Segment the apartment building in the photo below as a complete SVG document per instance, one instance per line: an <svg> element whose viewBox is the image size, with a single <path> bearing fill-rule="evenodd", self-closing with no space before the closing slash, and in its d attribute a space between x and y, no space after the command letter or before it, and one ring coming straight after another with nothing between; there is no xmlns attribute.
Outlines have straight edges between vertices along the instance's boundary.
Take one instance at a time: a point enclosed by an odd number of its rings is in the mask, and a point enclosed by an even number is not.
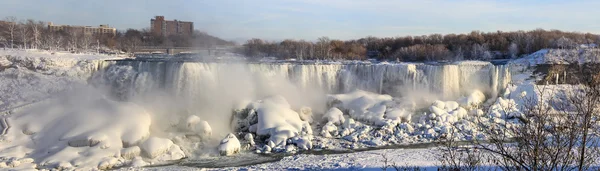
<svg viewBox="0 0 600 171"><path fill-rule="evenodd" d="M55 25L51 22L49 22L48 25L48 29L51 31L64 31L68 33L74 33L84 35L106 35L115 36L116 34L116 28L111 27L108 25L99 25L98 27L86 26L61 25Z"/></svg>
<svg viewBox="0 0 600 171"><path fill-rule="evenodd" d="M193 22L174 20L165 20L164 16L155 16L155 18L151 20L151 32L155 35L161 36L182 35L186 35L188 36L193 34L194 27L193 26Z"/></svg>

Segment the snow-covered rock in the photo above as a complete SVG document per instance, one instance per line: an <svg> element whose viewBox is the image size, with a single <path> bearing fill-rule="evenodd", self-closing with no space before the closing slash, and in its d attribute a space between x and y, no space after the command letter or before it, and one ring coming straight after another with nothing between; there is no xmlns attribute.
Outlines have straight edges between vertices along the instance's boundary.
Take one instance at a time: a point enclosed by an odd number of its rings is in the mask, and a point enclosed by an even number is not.
<svg viewBox="0 0 600 171"><path fill-rule="evenodd" d="M339 125L343 124L345 121L345 119L342 111L335 107L333 107L327 111L323 116L323 118L322 120L326 122L330 122L334 124Z"/></svg>
<svg viewBox="0 0 600 171"><path fill-rule="evenodd" d="M241 146L240 142L239 141L235 135L231 133L229 133L220 143L219 147L218 145L218 150L221 155L228 156L236 154L240 152Z"/></svg>
<svg viewBox="0 0 600 171"><path fill-rule="evenodd" d="M304 121L305 121L309 123L312 123L313 121L313 113L311 108L306 106L301 108L300 107L299 113L298 111L300 118Z"/></svg>
<svg viewBox="0 0 600 171"><path fill-rule="evenodd" d="M249 141L247 142L251 145L249 146L255 146L254 136L250 133L247 133L244 137L246 141Z"/></svg>
<svg viewBox="0 0 600 171"><path fill-rule="evenodd" d="M132 161L130 165L132 167L143 167L147 165L148 165L148 163L144 161L142 157L135 157Z"/></svg>
<svg viewBox="0 0 600 171"><path fill-rule="evenodd" d="M152 159L157 157L165 153L170 149L173 144L173 142L169 139L155 137L151 137L145 141L140 145L141 149L141 150L145 156Z"/></svg>
<svg viewBox="0 0 600 171"><path fill-rule="evenodd" d="M329 137L336 136L337 136L338 129L336 125L331 122L327 122L322 128L322 130L321 135L327 138Z"/></svg>
<svg viewBox="0 0 600 171"><path fill-rule="evenodd" d="M390 119L400 120L404 122L410 122L412 119L412 115L413 113L405 109L391 108L393 109L389 109L386 113L385 118Z"/></svg>
<svg viewBox="0 0 600 171"><path fill-rule="evenodd" d="M212 137L212 129L210 125L209 125L207 121L199 121L195 127L195 132L197 132L201 137L210 138L211 135Z"/></svg>
<svg viewBox="0 0 600 171"><path fill-rule="evenodd" d="M195 127L197 123L198 124L201 120L200 117L199 117L195 115L190 115L186 120L186 125L187 129L192 131L196 129Z"/></svg>
<svg viewBox="0 0 600 171"><path fill-rule="evenodd" d="M478 90L474 90L469 96L459 99L458 102L460 105L460 107L462 107L466 109L471 109L475 108L485 102L486 98L483 92L482 92Z"/></svg>
<svg viewBox="0 0 600 171"><path fill-rule="evenodd" d="M310 127L306 128L307 122L300 118L299 114L290 108L290 106L284 98L280 96L272 96L261 101L250 104L247 110L257 112L256 118L252 115L247 115L247 117L242 119L249 127L250 132L254 132L259 136L268 136L270 140L279 145L284 145L287 140L300 134L303 130L308 133L313 133Z"/></svg>
<svg viewBox="0 0 600 171"><path fill-rule="evenodd" d="M356 126L356 122L353 120L355 119L349 118L344 122L343 128L350 129L355 127Z"/></svg>
<svg viewBox="0 0 600 171"><path fill-rule="evenodd" d="M141 150L138 146L135 146L131 147L125 148L121 150L121 157L125 159L131 159L136 157L140 155L141 154Z"/></svg>

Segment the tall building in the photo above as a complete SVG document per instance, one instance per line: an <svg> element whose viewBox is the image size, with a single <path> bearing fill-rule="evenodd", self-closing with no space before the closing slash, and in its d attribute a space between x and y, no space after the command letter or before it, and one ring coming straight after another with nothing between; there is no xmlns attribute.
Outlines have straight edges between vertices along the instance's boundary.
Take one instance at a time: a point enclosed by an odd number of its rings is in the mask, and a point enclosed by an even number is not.
<svg viewBox="0 0 600 171"><path fill-rule="evenodd" d="M106 35L115 36L116 34L116 28L109 27L108 25L99 25L98 27L86 26L82 26L62 25L55 25L51 22L49 22L48 25L48 29L51 31L64 31L68 33L74 33L82 35Z"/></svg>
<svg viewBox="0 0 600 171"><path fill-rule="evenodd" d="M165 21L164 16L155 16L155 18L151 20L151 30L154 35L164 36L177 35L186 35L188 36L193 34L194 27L193 26L193 22L184 21L172 20L166 20Z"/></svg>

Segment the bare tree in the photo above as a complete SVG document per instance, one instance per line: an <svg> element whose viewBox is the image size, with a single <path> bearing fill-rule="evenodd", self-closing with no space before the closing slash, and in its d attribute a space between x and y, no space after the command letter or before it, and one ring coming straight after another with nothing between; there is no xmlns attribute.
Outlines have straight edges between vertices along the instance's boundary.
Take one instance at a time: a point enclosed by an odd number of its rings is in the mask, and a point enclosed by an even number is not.
<svg viewBox="0 0 600 171"><path fill-rule="evenodd" d="M318 37L317 48L317 54L318 58L322 59L326 59L330 57L330 53L331 49L330 44L331 40L327 37L320 37L319 39Z"/></svg>
<svg viewBox="0 0 600 171"><path fill-rule="evenodd" d="M78 45L84 52L88 52L90 48L90 46L93 42L93 38L92 35L83 33L85 34L81 35L79 39L78 40Z"/></svg>
<svg viewBox="0 0 600 171"><path fill-rule="evenodd" d="M600 87L595 76L587 75L592 81L573 88L574 92L562 94L554 94L551 99L537 99L533 97L524 97L520 112L514 112L512 104L501 111L504 122L490 122L489 120L501 119L493 116L486 118L477 118L478 131L485 135L485 140L475 139L469 147L452 149L450 153L456 154L458 150L470 149L479 150L490 156L490 161L505 170L588 170L598 156L598 134L591 129L596 125L597 111L600 104ZM543 97L552 90L537 87L538 97ZM460 158L455 156L450 156L453 161Z"/></svg>
<svg viewBox="0 0 600 171"><path fill-rule="evenodd" d="M49 32L46 37L44 43L48 50L53 51L58 51L62 47L63 41L63 36L56 32Z"/></svg>
<svg viewBox="0 0 600 171"><path fill-rule="evenodd" d="M27 21L22 21L17 25L18 29L18 32L19 36L21 39L22 47L23 49L27 49L28 48L27 44L30 38L31 33L29 28L27 27L26 22Z"/></svg>
<svg viewBox="0 0 600 171"><path fill-rule="evenodd" d="M32 38L31 48L36 49L38 49L41 44L41 34L43 30L43 22L37 22L31 19L27 20L27 25L30 29Z"/></svg>
<svg viewBox="0 0 600 171"><path fill-rule="evenodd" d="M455 128L451 128L449 133L447 133L445 137L439 139L438 141L440 145L439 149L442 154L438 159L441 163L440 170L467 170L471 171L478 170L482 166L483 162L483 154L476 149L471 146L466 146L457 141L457 137L461 134Z"/></svg>
<svg viewBox="0 0 600 171"><path fill-rule="evenodd" d="M17 27L17 18L13 16L9 16L5 18L5 20L7 23L7 31L9 35L10 39L10 42L11 48L14 48L14 40L15 34Z"/></svg>

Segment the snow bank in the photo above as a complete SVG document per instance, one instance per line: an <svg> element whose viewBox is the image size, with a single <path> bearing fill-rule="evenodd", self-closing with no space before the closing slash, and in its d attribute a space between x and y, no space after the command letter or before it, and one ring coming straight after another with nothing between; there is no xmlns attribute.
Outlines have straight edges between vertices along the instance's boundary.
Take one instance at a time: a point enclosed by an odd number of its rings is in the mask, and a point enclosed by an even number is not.
<svg viewBox="0 0 600 171"><path fill-rule="evenodd" d="M515 86L511 86L507 88L509 92L507 96L514 101L519 108L519 110L523 110L523 107L529 106L530 107L536 106L541 104L545 107L551 107L552 110L562 110L566 106L560 106L568 102L568 95L570 94L577 93L582 87L578 85L546 85L524 84Z"/></svg>

